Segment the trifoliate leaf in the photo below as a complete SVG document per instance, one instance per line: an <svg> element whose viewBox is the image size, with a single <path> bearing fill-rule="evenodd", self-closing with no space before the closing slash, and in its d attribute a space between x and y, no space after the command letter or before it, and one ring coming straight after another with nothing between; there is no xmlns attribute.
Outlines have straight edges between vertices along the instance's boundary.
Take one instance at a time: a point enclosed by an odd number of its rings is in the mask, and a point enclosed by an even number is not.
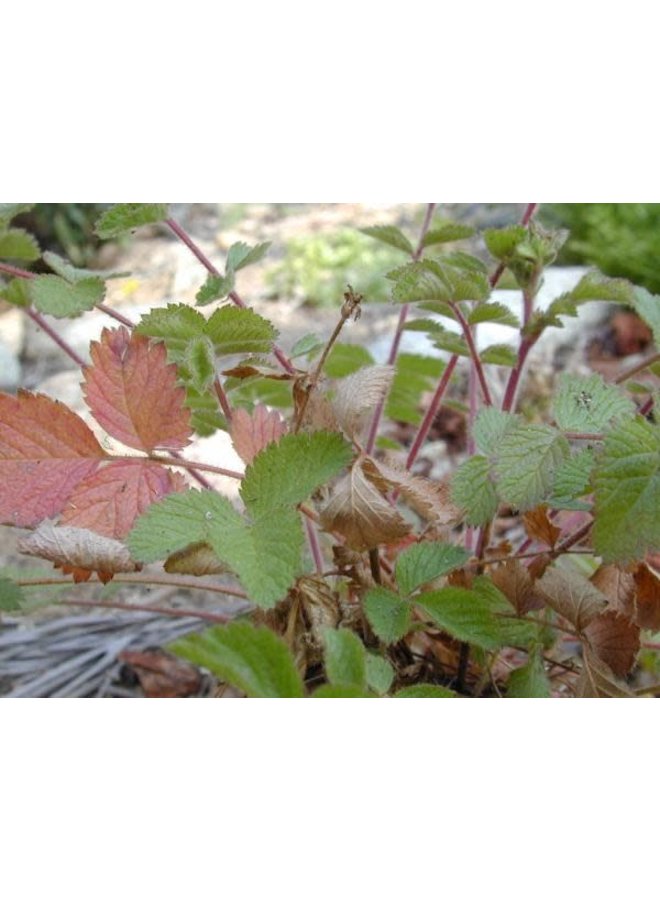
<svg viewBox="0 0 660 900"><path fill-rule="evenodd" d="M164 500L151 505L143 515L138 518L127 539L127 544L134 558L145 563L163 560L193 544L206 542L208 535L208 523L216 520L233 525L241 516L231 505L229 500L210 490L204 491L190 490L184 493L171 494Z"/></svg>
<svg viewBox="0 0 660 900"><path fill-rule="evenodd" d="M561 373L559 384L559 388L554 401L554 416L559 428L566 431L598 433L615 421L633 417L636 413L636 407L633 401L617 386L605 383L601 375L595 373L587 377Z"/></svg>
<svg viewBox="0 0 660 900"><path fill-rule="evenodd" d="M183 638L170 645L168 649L195 664L206 668L218 677L244 692L248 697L277 698L298 698L303 696L303 686L293 656L283 640L270 629L263 627L256 627L247 622L235 622L225 626L219 626Z"/></svg>
<svg viewBox="0 0 660 900"><path fill-rule="evenodd" d="M544 500L552 488L555 472L559 465L569 457L570 449L567 440L555 429L549 426L538 424L519 424L517 427L507 432L502 439L495 463L495 472L497 479L497 492L501 500L520 510L532 509Z"/></svg>
<svg viewBox="0 0 660 900"><path fill-rule="evenodd" d="M597 460L594 472L595 504L595 523L593 535L595 550L606 562L625 561L642 558L647 550L656 551L660 548L660 429L644 420L635 419L623 422L606 437L603 451Z"/></svg>
<svg viewBox="0 0 660 900"><path fill-rule="evenodd" d="M465 511L465 521L470 525L484 525L495 516L498 506L498 498L490 473L490 464L487 458L477 454L465 461L454 474L452 479L451 496L452 502Z"/></svg>
<svg viewBox="0 0 660 900"><path fill-rule="evenodd" d="M555 501L559 499L565 500L578 498L589 492L591 475L595 459L593 450L589 448L583 448L559 466L556 471L554 486L554 497L550 504L555 506Z"/></svg>
<svg viewBox="0 0 660 900"><path fill-rule="evenodd" d="M525 665L511 672L507 681L507 696L514 698L550 698L550 683L544 667L540 651L537 646L530 654L528 661Z"/></svg>
<svg viewBox="0 0 660 900"><path fill-rule="evenodd" d="M385 588L375 587L366 592L363 602L364 613L376 636L386 644L394 643L402 639L410 630L412 609L410 603L401 599L397 594Z"/></svg>
<svg viewBox="0 0 660 900"><path fill-rule="evenodd" d="M144 225L157 223L166 219L168 215L168 209L167 204L144 204L135 203L131 204L118 204L102 214L95 226L95 233L102 239L110 239Z"/></svg>
<svg viewBox="0 0 660 900"><path fill-rule="evenodd" d="M326 628L323 635L325 647L324 662L326 675L329 681L334 684L350 685L364 689L366 685L366 653L362 643L355 633L345 628L336 629Z"/></svg>
<svg viewBox="0 0 660 900"><path fill-rule="evenodd" d="M491 610L488 600L474 591L456 587L449 587L436 591L422 594L414 599L414 603L439 627L458 640L467 642L485 649L495 649L501 646L501 635L499 622Z"/></svg>
<svg viewBox="0 0 660 900"><path fill-rule="evenodd" d="M501 344L493 344L481 351L479 355L482 363L510 367L514 367L517 363L517 355L513 349L507 345Z"/></svg>
<svg viewBox="0 0 660 900"><path fill-rule="evenodd" d="M224 276L209 274L205 283L198 291L196 295L196 306L205 306L217 300L223 299L233 290L235 282L234 273L231 271Z"/></svg>
<svg viewBox="0 0 660 900"><path fill-rule="evenodd" d="M342 378L351 374L366 366L372 365L374 361L373 357L367 348L360 344L349 344L338 342L333 347L324 365L324 373L331 378Z"/></svg>
<svg viewBox="0 0 660 900"><path fill-rule="evenodd" d="M412 255L413 251L413 247L410 241L402 232L399 228L391 225L378 225L360 229L362 233L390 246Z"/></svg>
<svg viewBox="0 0 660 900"><path fill-rule="evenodd" d="M102 302L105 294L105 283L99 278L94 277L82 279L73 285L57 275L38 275L30 281L28 289L31 300L38 310L58 318L76 317L85 311L93 309L98 303Z"/></svg>
<svg viewBox="0 0 660 900"><path fill-rule="evenodd" d="M424 392L433 391L446 366L442 360L426 356L407 353L400 353L396 360L394 377L386 405L385 411L389 419L417 425L422 421L421 399Z"/></svg>
<svg viewBox="0 0 660 900"><path fill-rule="evenodd" d="M417 684L399 690L394 696L397 698L433 699L448 698L454 698L458 695L449 689L439 685L429 684Z"/></svg>
<svg viewBox="0 0 660 900"><path fill-rule="evenodd" d="M458 223L450 222L445 222L441 224L437 223L428 231L423 240L423 246L426 247L441 243L451 242L468 238L475 234L475 229L470 226Z"/></svg>
<svg viewBox="0 0 660 900"><path fill-rule="evenodd" d="M372 653L367 653L366 658L366 678L367 684L377 695L386 695L394 680L395 673L394 669L387 659Z"/></svg>
<svg viewBox="0 0 660 900"><path fill-rule="evenodd" d="M518 319L504 304L497 302L491 303L484 303L477 305L467 317L469 324L477 324L483 322L494 322L502 325L506 325L519 328L520 324Z"/></svg>
<svg viewBox="0 0 660 900"><path fill-rule="evenodd" d="M226 273L235 272L251 264L259 262L266 254L271 244L270 242L264 242L252 247L242 242L238 242L231 245L227 254L226 267Z"/></svg>
<svg viewBox="0 0 660 900"><path fill-rule="evenodd" d="M169 304L167 307L154 309L144 316L136 326L134 332L164 341L168 352L168 361L180 363L185 359L186 349L190 341L203 336L205 332L206 321L202 315L186 304Z"/></svg>
<svg viewBox="0 0 660 900"><path fill-rule="evenodd" d="M652 294L643 288L635 287L631 298L628 302L652 330L655 343L660 347L660 296Z"/></svg>
<svg viewBox="0 0 660 900"><path fill-rule="evenodd" d="M38 259L41 254L40 248L35 238L24 229L12 228L0 234L0 259L21 260L21 261L30 262Z"/></svg>
<svg viewBox="0 0 660 900"><path fill-rule="evenodd" d="M268 353L277 335L277 331L271 323L250 309L230 306L217 309L207 322L206 333L213 343L216 353L220 355L239 353L259 354Z"/></svg>
<svg viewBox="0 0 660 900"><path fill-rule="evenodd" d="M419 587L465 564L470 557L469 553L464 549L455 545L437 542L421 542L410 546L403 550L398 556L395 569L397 586L403 595L410 595Z"/></svg>
<svg viewBox="0 0 660 900"><path fill-rule="evenodd" d="M22 588L9 578L0 575L0 610L10 612L21 608L25 601L25 597Z"/></svg>
<svg viewBox="0 0 660 900"><path fill-rule="evenodd" d="M479 453L490 456L496 453L504 436L519 424L519 418L513 414L502 411L493 406L481 408L476 418L473 427L473 437Z"/></svg>
<svg viewBox="0 0 660 900"><path fill-rule="evenodd" d="M247 508L253 513L268 511L287 505L294 505L305 500L318 488L339 473L351 460L353 453L351 446L338 432L317 432L285 435L276 443L272 443L254 457L247 469L241 485L241 496Z"/></svg>

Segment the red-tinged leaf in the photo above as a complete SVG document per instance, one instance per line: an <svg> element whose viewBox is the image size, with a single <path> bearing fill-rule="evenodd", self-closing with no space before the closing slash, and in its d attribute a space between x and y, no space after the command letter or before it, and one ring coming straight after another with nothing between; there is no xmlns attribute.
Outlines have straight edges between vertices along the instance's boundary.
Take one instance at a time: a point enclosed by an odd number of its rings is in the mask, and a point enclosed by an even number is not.
<svg viewBox="0 0 660 900"><path fill-rule="evenodd" d="M255 456L271 442L277 442L282 435L286 433L287 427L277 411L268 411L267 406L257 405L251 414L241 408L235 410L232 419L230 433L234 448L244 462L249 465Z"/></svg>
<svg viewBox="0 0 660 900"><path fill-rule="evenodd" d="M660 630L660 578L647 564L641 563L633 574L636 587L635 603L636 621L640 627L654 631Z"/></svg>
<svg viewBox="0 0 660 900"><path fill-rule="evenodd" d="M140 459L112 462L80 483L72 494L59 522L64 525L87 529L110 538L121 539L129 533L137 517L143 513L151 503L156 502L172 492L185 490L187 485L183 476L165 467L149 463Z"/></svg>
<svg viewBox="0 0 660 900"><path fill-rule="evenodd" d="M557 540L561 533L561 529L554 525L549 518L547 505L541 504L523 515L523 523L527 533L530 538L548 546L554 547Z"/></svg>
<svg viewBox="0 0 660 900"><path fill-rule="evenodd" d="M177 370L175 365L166 363L167 353L165 343L151 343L147 337L120 328L103 330L100 342L93 342L90 351L92 364L84 369L84 388L85 398L94 416L110 435L126 445L140 450L151 451L156 448L181 449L187 445L191 436L190 411L185 405L185 389L177 385Z"/></svg>
<svg viewBox="0 0 660 900"><path fill-rule="evenodd" d="M31 527L59 513L80 481L94 472L106 454L85 422L63 404L44 395L19 391L17 397L0 394L0 522L21 527Z"/></svg>
<svg viewBox="0 0 660 900"><path fill-rule="evenodd" d="M615 675L622 677L626 675L633 666L640 647L640 629L626 617L612 610L608 610L594 618L585 629L585 635L591 648L598 658L608 666Z"/></svg>
<svg viewBox="0 0 660 900"><path fill-rule="evenodd" d="M73 572L75 581L88 580L90 572L97 572L101 581L108 581L115 573L127 573L137 571L142 567L131 559L128 549L121 542L94 533L88 530L72 527L54 526L52 522L44 522L35 531L20 539L17 544L19 552L49 560L66 572Z"/></svg>

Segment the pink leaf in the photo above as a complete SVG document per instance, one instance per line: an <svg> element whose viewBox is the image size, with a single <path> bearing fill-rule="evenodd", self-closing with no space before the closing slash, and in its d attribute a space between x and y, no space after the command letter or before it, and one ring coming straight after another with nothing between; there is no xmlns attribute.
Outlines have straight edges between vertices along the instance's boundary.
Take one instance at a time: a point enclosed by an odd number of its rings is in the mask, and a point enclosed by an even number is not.
<svg viewBox="0 0 660 900"><path fill-rule="evenodd" d="M0 393L0 521L22 527L30 527L59 513L78 483L95 471L106 454L85 422L63 404L44 395L20 391L16 397Z"/></svg>
<svg viewBox="0 0 660 900"><path fill-rule="evenodd" d="M166 349L164 343L152 343L145 336L129 332L124 328L103 330L100 342L93 342L90 349L92 364L84 369L84 386L85 398L95 418L109 434L126 445L140 450L151 451L157 447L179 449L187 446L191 434L190 411L184 406L185 389L177 385L177 366L166 363Z"/></svg>
<svg viewBox="0 0 660 900"><path fill-rule="evenodd" d="M80 483L72 494L60 520L61 524L90 530L98 534L117 539L125 537L131 529L136 518L143 513L150 504L175 491L185 490L187 486L184 477L164 467L137 460L112 462Z"/></svg>
<svg viewBox="0 0 660 900"><path fill-rule="evenodd" d="M233 415L230 433L234 448L244 462L249 465L255 456L271 442L277 442L282 435L286 433L287 428L277 411L269 412L265 406L257 405L251 415L244 409L236 409Z"/></svg>

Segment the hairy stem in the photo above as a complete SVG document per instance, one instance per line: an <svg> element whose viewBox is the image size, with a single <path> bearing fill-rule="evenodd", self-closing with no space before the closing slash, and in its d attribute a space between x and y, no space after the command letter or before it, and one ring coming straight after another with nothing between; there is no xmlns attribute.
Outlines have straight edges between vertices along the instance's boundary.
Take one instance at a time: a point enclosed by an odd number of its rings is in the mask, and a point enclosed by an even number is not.
<svg viewBox="0 0 660 900"><path fill-rule="evenodd" d="M141 576L119 574L114 576L113 583L117 584L140 585L147 587L155 585L184 589L201 590L236 597L247 601L247 595L242 591L235 588L204 583L199 580L184 579L176 576L169 577L159 576L152 577L147 575ZM70 578L51 578L33 578L17 579L16 583L23 587L68 585L72 587L102 583L98 578L85 582L76 583Z"/></svg>
<svg viewBox="0 0 660 900"><path fill-rule="evenodd" d="M166 465L188 469L205 471L240 480L244 479L244 474L236 471L199 462L186 460L180 457L159 456L154 454L150 454L145 457L141 456L117 455L111 457L111 459L133 460L148 461L157 464Z"/></svg>
<svg viewBox="0 0 660 900"><path fill-rule="evenodd" d="M213 387L226 420L229 425L232 420L232 410L227 395L218 375L217 374L213 382Z"/></svg>
<svg viewBox="0 0 660 900"><path fill-rule="evenodd" d="M486 381L482 363L477 350L472 330L458 303L449 303L460 325L467 343L474 371L479 382L485 405L492 406L492 400L488 386Z"/></svg>
<svg viewBox="0 0 660 900"><path fill-rule="evenodd" d="M614 384L620 384L652 365L656 363L660 362L660 352L656 352L639 363L626 370L614 379Z"/></svg>
<svg viewBox="0 0 660 900"><path fill-rule="evenodd" d="M47 322L40 313L28 307L25 310L26 314L34 321L36 325L44 331L78 366L82 368L86 365L85 361Z"/></svg>
<svg viewBox="0 0 660 900"><path fill-rule="evenodd" d="M405 324L411 304L404 304L401 309L398 322L387 359L387 365L395 365ZM418 242L412 256L412 261L418 261L421 257L424 247L424 240L428 232L437 203L428 203ZM367 454L372 454L385 404L383 399L376 408L370 426L366 447Z"/></svg>
<svg viewBox="0 0 660 900"><path fill-rule="evenodd" d="M443 372L427 410L412 444L406 460L406 468L410 469L414 463L426 439L441 404L448 385L458 361L458 356L454 355L449 360Z"/></svg>

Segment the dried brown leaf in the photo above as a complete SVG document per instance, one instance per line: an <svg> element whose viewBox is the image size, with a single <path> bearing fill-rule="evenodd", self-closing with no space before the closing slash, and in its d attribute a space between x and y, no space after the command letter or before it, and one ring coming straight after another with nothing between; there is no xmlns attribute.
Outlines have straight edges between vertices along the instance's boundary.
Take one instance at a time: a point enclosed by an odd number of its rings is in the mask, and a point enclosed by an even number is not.
<svg viewBox="0 0 660 900"><path fill-rule="evenodd" d="M295 381L293 387L294 411L294 422L300 420L299 429L306 431L314 431L321 430L338 431L339 427L336 416L331 403L327 396L325 379L320 380L314 385L310 384L310 377L306 374ZM302 417L299 416L302 409Z"/></svg>
<svg viewBox="0 0 660 900"><path fill-rule="evenodd" d="M593 619L585 629L584 634L594 654L611 669L616 676L625 676L633 666L640 647L640 629L627 618L613 610L608 610Z"/></svg>
<svg viewBox="0 0 660 900"><path fill-rule="evenodd" d="M547 604L559 614L569 621L578 631L582 631L595 617L605 610L607 603L606 597L587 579L578 573L553 568L548 570L537 582L537 589Z"/></svg>
<svg viewBox="0 0 660 900"><path fill-rule="evenodd" d="M605 595L609 602L609 607L630 617L634 617L634 608L635 580L631 572L617 565L611 564L602 564L591 577L592 584Z"/></svg>
<svg viewBox="0 0 660 900"><path fill-rule="evenodd" d="M437 525L455 526L462 520L462 512L450 501L449 486L424 477L412 475L403 465L391 459L376 462L367 456L364 461L364 473L384 493L388 487L396 488L415 512L427 521Z"/></svg>
<svg viewBox="0 0 660 900"><path fill-rule="evenodd" d="M532 539L549 546L553 548L562 531L552 523L548 515L548 508L546 504L541 504L523 515L523 522L527 535Z"/></svg>
<svg viewBox="0 0 660 900"><path fill-rule="evenodd" d="M490 575L493 582L510 601L518 614L523 615L532 610L539 609L546 605L543 597L536 591L535 582L526 566L522 565L519 560L512 559L506 561L500 565L491 569Z"/></svg>
<svg viewBox="0 0 660 900"><path fill-rule="evenodd" d="M552 557L548 554L542 554L535 557L529 565L528 568L529 573L533 580L536 580L541 578L553 561Z"/></svg>
<svg viewBox="0 0 660 900"><path fill-rule="evenodd" d="M387 500L371 479L366 476L364 469L365 458L357 459L348 475L338 482L329 501L320 513L321 524L325 530L338 532L343 535L349 548L359 551L372 549L381 544L388 544L398 541L412 530L410 526Z"/></svg>
<svg viewBox="0 0 660 900"><path fill-rule="evenodd" d="M631 697L635 695L611 670L589 647L585 645L583 657L583 668L576 687L576 697L582 698L621 697Z"/></svg>
<svg viewBox="0 0 660 900"><path fill-rule="evenodd" d="M271 442L277 442L282 435L286 433L287 427L277 410L269 411L265 405L256 405L251 414L243 408L236 409L233 414L230 431L230 435L234 448L240 457L246 464L250 464L255 456Z"/></svg>
<svg viewBox="0 0 660 900"><path fill-rule="evenodd" d="M385 398L390 389L394 374L394 367L390 365L376 365L364 367L339 381L332 406L339 425L350 438L358 438L363 427L372 416L374 410Z"/></svg>
<svg viewBox="0 0 660 900"><path fill-rule="evenodd" d="M99 573L99 577L122 573L134 572L140 569L140 565L132 560L128 550L121 542L95 533L89 530L66 526L55 526L48 521L41 524L35 531L19 540L17 545L19 552L49 560L57 567L61 567L65 570L79 570Z"/></svg>
<svg viewBox="0 0 660 900"><path fill-rule="evenodd" d="M198 668L161 650L146 650L137 652L124 650L119 656L120 661L129 666L137 675L146 697L153 698L165 698L186 697L196 695L201 688L202 678Z"/></svg>
<svg viewBox="0 0 660 900"><path fill-rule="evenodd" d="M642 628L654 631L660 630L660 578L647 564L642 563L637 568L634 574L634 581L636 586L635 607L637 624Z"/></svg>
<svg viewBox="0 0 660 900"><path fill-rule="evenodd" d="M165 571L169 573L184 574L196 576L203 576L222 573L227 571L227 567L221 562L208 543L199 542L191 545L170 555L164 564Z"/></svg>

